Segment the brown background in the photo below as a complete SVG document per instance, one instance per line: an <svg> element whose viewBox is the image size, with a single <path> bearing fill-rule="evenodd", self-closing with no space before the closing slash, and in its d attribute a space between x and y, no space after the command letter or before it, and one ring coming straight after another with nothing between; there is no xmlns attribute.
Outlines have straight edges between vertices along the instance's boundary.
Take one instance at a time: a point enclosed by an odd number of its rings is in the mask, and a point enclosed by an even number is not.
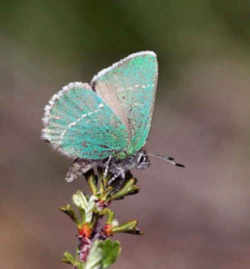
<svg viewBox="0 0 250 269"><path fill-rule="evenodd" d="M124 235L119 236L123 249L121 256L113 268L128 269L138 268L205 269L250 269L250 177L249 158L250 154L249 123L250 107L249 103L250 67L250 6L248 1L171 0L159 1L138 0L130 1L93 0L59 1L13 0L0 4L0 158L1 179L0 188L0 267L8 269L70 268L59 262L64 250L72 251L76 245L75 231L72 222L56 208L70 201L72 193L79 188L87 189L83 181L66 184L63 179L70 161L56 152L40 140L41 120L44 106L52 95L70 81L89 81L96 72L133 52L148 49L153 50L158 54L160 66L159 84L152 129L147 145L147 151L172 155L188 166L185 170L172 167L158 159L153 159L151 168L144 171L134 171L139 180L141 192L137 195L115 203L114 208L120 221L136 218L140 221L140 226L145 233L143 237Z"/></svg>

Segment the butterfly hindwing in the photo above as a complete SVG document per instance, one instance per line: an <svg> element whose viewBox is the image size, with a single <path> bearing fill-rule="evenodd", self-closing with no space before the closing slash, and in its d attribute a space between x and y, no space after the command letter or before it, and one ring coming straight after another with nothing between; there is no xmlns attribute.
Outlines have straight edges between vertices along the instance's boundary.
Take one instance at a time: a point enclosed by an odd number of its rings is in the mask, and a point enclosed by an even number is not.
<svg viewBox="0 0 250 269"><path fill-rule="evenodd" d="M158 65L155 53L150 51L144 51L138 53L132 54L126 58L108 68L105 69L98 73L93 79L91 83L97 93L112 109L122 121L125 126L127 127L129 136L129 142L127 150L128 154L133 154L144 146L150 130L157 83L158 73Z"/></svg>
<svg viewBox="0 0 250 269"><path fill-rule="evenodd" d="M91 88L87 83L74 82L66 86L53 97L45 108L45 115L43 120L45 127L43 130L42 137L47 140L55 147L65 154L73 158L94 159L103 159L126 148L128 141L128 134L125 126L115 114Z"/></svg>

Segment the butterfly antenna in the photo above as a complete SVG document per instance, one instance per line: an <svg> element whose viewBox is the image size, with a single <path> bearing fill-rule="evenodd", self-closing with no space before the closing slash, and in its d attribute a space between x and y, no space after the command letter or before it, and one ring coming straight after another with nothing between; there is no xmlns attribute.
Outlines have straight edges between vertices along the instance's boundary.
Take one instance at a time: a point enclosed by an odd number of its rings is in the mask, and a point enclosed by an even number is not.
<svg viewBox="0 0 250 269"><path fill-rule="evenodd" d="M184 167L186 166L180 163L177 163L173 157L167 156L163 156L158 154L154 154L148 153L148 155L153 157L158 158L167 162L178 167L186 168Z"/></svg>

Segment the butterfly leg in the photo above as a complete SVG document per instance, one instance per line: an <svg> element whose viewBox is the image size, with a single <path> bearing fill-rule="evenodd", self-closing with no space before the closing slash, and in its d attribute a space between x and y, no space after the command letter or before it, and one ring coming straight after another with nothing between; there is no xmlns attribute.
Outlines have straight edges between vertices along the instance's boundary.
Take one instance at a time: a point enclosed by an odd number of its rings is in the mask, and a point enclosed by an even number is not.
<svg viewBox="0 0 250 269"><path fill-rule="evenodd" d="M118 166L117 171L113 176L108 182L108 185L111 185L117 178L121 176L122 179L125 179L125 170L123 168L119 167Z"/></svg>
<svg viewBox="0 0 250 269"><path fill-rule="evenodd" d="M113 176L108 182L108 185L111 185L116 179L117 178L121 175L119 173L114 175Z"/></svg>
<svg viewBox="0 0 250 269"><path fill-rule="evenodd" d="M96 166L96 162L83 159L77 159L73 161L73 162L69 168L67 173L65 179L68 183L71 182L76 179L80 176Z"/></svg>
<svg viewBox="0 0 250 269"><path fill-rule="evenodd" d="M104 174L104 178L106 178L108 174L109 166L110 168L110 163L112 159L112 158L111 154L108 158L108 159L105 163L105 169Z"/></svg>

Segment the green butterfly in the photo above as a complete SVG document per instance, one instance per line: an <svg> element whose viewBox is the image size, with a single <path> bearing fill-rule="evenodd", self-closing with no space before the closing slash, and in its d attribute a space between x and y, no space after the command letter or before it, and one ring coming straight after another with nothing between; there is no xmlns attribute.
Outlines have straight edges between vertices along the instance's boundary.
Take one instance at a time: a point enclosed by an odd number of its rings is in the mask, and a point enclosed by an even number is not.
<svg viewBox="0 0 250 269"><path fill-rule="evenodd" d="M151 51L144 51L132 54L109 67L104 69L94 76L90 84L78 82L70 83L52 97L45 109L45 114L43 119L44 125L42 132L42 138L50 142L52 146L64 154L76 160L67 175L66 180L71 181L80 174L85 172L95 166L105 167L107 171L114 175L113 179L120 176L124 178L126 171L134 167L141 168L145 168L149 166L149 160L147 154L142 148L145 144L150 130L156 92L158 75L158 66L157 57L155 53Z"/></svg>

